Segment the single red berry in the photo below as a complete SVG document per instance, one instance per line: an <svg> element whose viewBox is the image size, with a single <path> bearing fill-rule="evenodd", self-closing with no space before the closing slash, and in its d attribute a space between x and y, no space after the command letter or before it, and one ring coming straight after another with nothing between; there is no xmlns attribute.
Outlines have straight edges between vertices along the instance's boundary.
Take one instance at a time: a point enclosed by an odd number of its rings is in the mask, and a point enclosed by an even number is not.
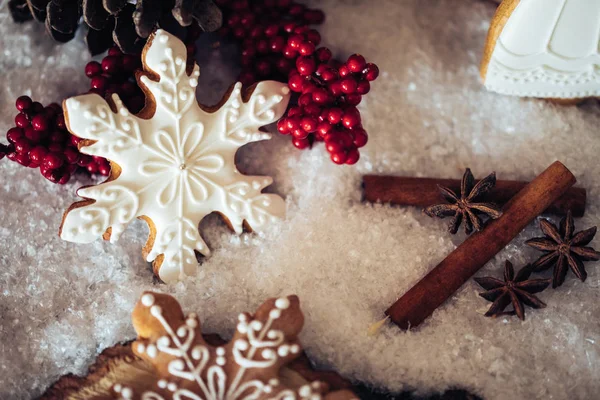
<svg viewBox="0 0 600 400"><path fill-rule="evenodd" d="M278 121L277 126L278 132L284 135L288 135L290 132L288 128L286 118L283 118Z"/></svg>
<svg viewBox="0 0 600 400"><path fill-rule="evenodd" d="M33 102L31 107L30 110L33 114L38 114L42 112L44 108L42 104L36 101L37 102Z"/></svg>
<svg viewBox="0 0 600 400"><path fill-rule="evenodd" d="M303 114L303 108L299 106L293 106L289 108L288 111L287 115L290 117L297 115L302 116Z"/></svg>
<svg viewBox="0 0 600 400"><path fill-rule="evenodd" d="M352 54L348 59L346 63L347 66L351 73L358 73L362 71L366 66L366 61L364 57L362 55L358 54Z"/></svg>
<svg viewBox="0 0 600 400"><path fill-rule="evenodd" d="M62 109L60 105L56 103L52 103L50 104L44 108L44 115L48 117L50 119L54 119L57 115L62 113Z"/></svg>
<svg viewBox="0 0 600 400"><path fill-rule="evenodd" d="M64 162L64 158L60 153L54 152L49 152L44 158L43 162L46 167L50 169L56 169L60 168L63 164Z"/></svg>
<svg viewBox="0 0 600 400"><path fill-rule="evenodd" d="M32 105L32 103L33 103L31 98L27 96L21 96L17 98L16 103L16 109L19 111L25 111L29 109Z"/></svg>
<svg viewBox="0 0 600 400"><path fill-rule="evenodd" d="M312 43L308 42L304 42L299 46L298 51L302 56L308 56L312 55L315 51L315 45Z"/></svg>
<svg viewBox="0 0 600 400"><path fill-rule="evenodd" d="M302 150L307 148L310 146L310 142L307 138L303 139L301 139L295 138L294 140L293 138L292 144L297 148Z"/></svg>
<svg viewBox="0 0 600 400"><path fill-rule="evenodd" d="M308 41L309 42L316 46L320 44L321 40L321 35L316 30L312 29L311 29L306 32L306 37Z"/></svg>
<svg viewBox="0 0 600 400"><path fill-rule="evenodd" d="M362 96L358 94L348 94L345 96L346 104L347 104L351 106L355 106L359 104L361 102L362 98Z"/></svg>
<svg viewBox="0 0 600 400"><path fill-rule="evenodd" d="M279 26L276 24L271 24L264 29L264 32L267 37L273 37L277 35L279 31Z"/></svg>
<svg viewBox="0 0 600 400"><path fill-rule="evenodd" d="M345 162L346 164L351 165L356 164L360 157L360 154L358 150L356 149L352 149L348 150Z"/></svg>
<svg viewBox="0 0 600 400"><path fill-rule="evenodd" d="M333 141L329 141L331 142L326 143L326 149L330 154L342 152L343 150L342 146L339 142Z"/></svg>
<svg viewBox="0 0 600 400"><path fill-rule="evenodd" d="M6 154L6 157L12 161L16 161L15 157L19 154L14 151L14 148L13 147L11 152L11 149L9 149Z"/></svg>
<svg viewBox="0 0 600 400"><path fill-rule="evenodd" d="M95 61L90 61L85 67L85 73L87 77L92 78L97 76L101 74L102 72L102 68L101 64Z"/></svg>
<svg viewBox="0 0 600 400"><path fill-rule="evenodd" d="M347 130L344 129L339 131L338 138L340 144L346 149L355 147L353 143L354 138L351 132Z"/></svg>
<svg viewBox="0 0 600 400"><path fill-rule="evenodd" d="M76 164L82 167L85 167L89 164L93 162L93 160L91 156L84 154L80 154L79 159Z"/></svg>
<svg viewBox="0 0 600 400"><path fill-rule="evenodd" d="M306 92L300 96L298 100L298 105L303 106L303 107L306 106L312 102L312 95L310 92Z"/></svg>
<svg viewBox="0 0 600 400"><path fill-rule="evenodd" d="M288 22L283 25L283 28L286 33L292 33L296 27L297 25L296 23L292 22Z"/></svg>
<svg viewBox="0 0 600 400"><path fill-rule="evenodd" d="M368 141L368 137L367 133L364 129L360 128L357 127L352 130L352 133L354 137L353 144L358 148L365 146Z"/></svg>
<svg viewBox="0 0 600 400"><path fill-rule="evenodd" d="M339 76L341 77L345 77L349 75L351 73L349 69L346 65L341 65L338 69Z"/></svg>
<svg viewBox="0 0 600 400"><path fill-rule="evenodd" d="M298 52L293 48L288 45L284 48L282 55L283 54L284 57L288 59L293 59L297 57L298 56Z"/></svg>
<svg viewBox="0 0 600 400"><path fill-rule="evenodd" d="M111 74L115 74L119 72L119 70L121 67L121 58L117 56L113 56L109 55L104 58L101 63L102 69L105 73Z"/></svg>
<svg viewBox="0 0 600 400"><path fill-rule="evenodd" d="M86 168L90 174L94 174L98 172L98 166L97 164L92 162L87 165Z"/></svg>
<svg viewBox="0 0 600 400"><path fill-rule="evenodd" d="M318 123L316 119L312 117L304 117L301 121L301 126L303 130L309 133L315 132L317 128L318 124Z"/></svg>
<svg viewBox="0 0 600 400"><path fill-rule="evenodd" d="M318 60L322 62L326 62L330 60L332 56L332 52L327 48L325 47L321 47L316 50L316 56Z"/></svg>
<svg viewBox="0 0 600 400"><path fill-rule="evenodd" d="M274 52L278 53L282 52L285 46L285 40L284 38L280 36L276 36L271 39L270 44L270 48L272 52Z"/></svg>
<svg viewBox="0 0 600 400"><path fill-rule="evenodd" d="M312 102L303 107L303 111L304 115L312 116L316 120L319 116L322 110L321 106L320 106L316 103Z"/></svg>
<svg viewBox="0 0 600 400"><path fill-rule="evenodd" d="M329 110L328 117L329 123L333 125L338 124L341 120L344 113L343 112L340 108L332 108Z"/></svg>
<svg viewBox="0 0 600 400"><path fill-rule="evenodd" d="M354 107L350 107L344 111L344 114L342 118L342 122L343 126L349 129L359 125L361 121L360 114L358 110Z"/></svg>
<svg viewBox="0 0 600 400"><path fill-rule="evenodd" d="M100 76L95 76L91 79L90 86L92 89L96 89L102 91L106 90L106 89L108 85L108 80L105 76L99 75Z"/></svg>
<svg viewBox="0 0 600 400"><path fill-rule="evenodd" d="M123 54L119 48L115 46L112 46L108 51L108 55L111 56L120 56Z"/></svg>
<svg viewBox="0 0 600 400"><path fill-rule="evenodd" d="M77 149L69 146L70 147L66 147L63 153L66 159L67 163L72 164L76 164L79 158L79 153Z"/></svg>
<svg viewBox="0 0 600 400"><path fill-rule="evenodd" d="M6 136L8 141L13 144L17 141L24 136L24 130L20 128L16 127L15 127L8 129Z"/></svg>
<svg viewBox="0 0 600 400"><path fill-rule="evenodd" d="M48 152L46 148L43 146L36 146L29 152L29 156L32 162L34 162L40 165L43 161Z"/></svg>
<svg viewBox="0 0 600 400"><path fill-rule="evenodd" d="M111 168L109 163L105 161L103 162L98 164L98 171L101 175L106 176L107 176L110 174Z"/></svg>
<svg viewBox="0 0 600 400"><path fill-rule="evenodd" d="M302 35L296 34L291 36L290 36L287 43L290 48L297 50L301 47L299 46L304 42L304 38Z"/></svg>
<svg viewBox="0 0 600 400"><path fill-rule="evenodd" d="M51 142L60 143L67 141L69 139L69 135L67 132L63 131L55 131L51 133L49 138Z"/></svg>
<svg viewBox="0 0 600 400"><path fill-rule="evenodd" d="M315 60L311 57L299 57L296 62L296 67L298 71L300 74L305 76L313 74L316 70Z"/></svg>
<svg viewBox="0 0 600 400"><path fill-rule="evenodd" d="M341 84L339 80L335 80L328 83L328 88L331 94L336 97L341 96L343 93L341 88Z"/></svg>
<svg viewBox="0 0 600 400"><path fill-rule="evenodd" d="M37 115L32 118L32 119L31 123L34 129L40 131L42 131L47 130L49 125L47 117L43 115Z"/></svg>
<svg viewBox="0 0 600 400"><path fill-rule="evenodd" d="M347 158L347 156L345 152L343 151L338 151L340 152L331 153L331 159L334 163L339 164L344 164Z"/></svg>
<svg viewBox="0 0 600 400"><path fill-rule="evenodd" d="M320 122L317 128L317 133L323 137L332 130L332 125L329 123L327 122Z"/></svg>
<svg viewBox="0 0 600 400"><path fill-rule="evenodd" d="M312 94L319 86L313 82L309 80L306 80L307 77L305 77L305 82L303 85L303 91L302 89L303 94Z"/></svg>
<svg viewBox="0 0 600 400"><path fill-rule="evenodd" d="M303 15L304 19L310 24L319 24L323 23L325 19L325 15L322 10L316 9L312 9L310 10L306 10Z"/></svg>
<svg viewBox="0 0 600 400"><path fill-rule="evenodd" d="M327 90L323 88L316 88L312 93L312 98L315 103L322 104L326 104L332 101L332 97L331 96Z"/></svg>
<svg viewBox="0 0 600 400"><path fill-rule="evenodd" d="M372 81L376 79L378 77L379 73L379 69L376 64L370 63L368 63L365 68L363 72L363 73L365 77L368 81Z"/></svg>
<svg viewBox="0 0 600 400"><path fill-rule="evenodd" d="M298 117L289 117L287 118L286 119L286 124L289 132L293 132L295 130L299 128L301 119Z"/></svg>
<svg viewBox="0 0 600 400"><path fill-rule="evenodd" d="M304 5L300 4L292 4L288 11L289 15L294 16L298 16L303 14L306 8Z"/></svg>
<svg viewBox="0 0 600 400"><path fill-rule="evenodd" d="M358 83L356 90L356 93L362 95L363 95L367 94L370 90L370 84L368 80L360 80Z"/></svg>
<svg viewBox="0 0 600 400"><path fill-rule="evenodd" d="M261 54L265 54L269 52L270 47L269 46L269 42L266 40L260 40L256 42L256 48L257 52Z"/></svg>
<svg viewBox="0 0 600 400"><path fill-rule="evenodd" d="M64 149L64 145L62 143L56 142L52 142L47 147L50 152L58 153L62 153Z"/></svg>
<svg viewBox="0 0 600 400"><path fill-rule="evenodd" d="M29 119L25 113L19 113L15 118L15 125L20 128L25 128L31 125Z"/></svg>
<svg viewBox="0 0 600 400"><path fill-rule="evenodd" d="M351 94L355 92L357 88L357 83L355 79L351 78L348 78L341 80L340 84L341 90L343 93L347 94Z"/></svg>
<svg viewBox="0 0 600 400"><path fill-rule="evenodd" d="M297 139L304 139L308 137L309 135L310 134L301 128L299 128L292 131L292 136Z"/></svg>

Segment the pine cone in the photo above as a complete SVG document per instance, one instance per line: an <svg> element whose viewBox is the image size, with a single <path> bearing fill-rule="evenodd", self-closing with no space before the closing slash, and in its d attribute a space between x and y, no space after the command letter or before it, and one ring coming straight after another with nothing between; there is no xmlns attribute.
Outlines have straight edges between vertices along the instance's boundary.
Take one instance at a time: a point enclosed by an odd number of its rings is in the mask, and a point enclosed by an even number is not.
<svg viewBox="0 0 600 400"><path fill-rule="evenodd" d="M124 53L135 54L140 53L149 35L155 28L160 27L181 38L185 36L187 27L195 21L201 29L208 32L216 30L222 25L222 13L212 0L137 0L134 5L126 0L9 0L9 8L14 22L24 22L33 18L40 22L44 22L49 35L58 42L67 42L74 37L81 15L87 28L86 41L89 50L94 55L104 52L115 42Z"/></svg>

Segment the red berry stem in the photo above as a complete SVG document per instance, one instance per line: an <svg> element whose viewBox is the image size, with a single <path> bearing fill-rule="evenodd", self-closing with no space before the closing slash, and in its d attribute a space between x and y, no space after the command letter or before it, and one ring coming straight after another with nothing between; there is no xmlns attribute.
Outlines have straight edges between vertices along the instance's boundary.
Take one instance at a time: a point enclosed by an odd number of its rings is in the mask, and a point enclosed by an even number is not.
<svg viewBox="0 0 600 400"><path fill-rule="evenodd" d="M367 63L363 56L356 54L350 56L345 63L333 59L331 51L325 47L317 47L321 41L321 35L307 25L323 23L325 17L322 11L308 8L290 0L217 0L224 14L224 24L219 33L228 36L239 42L242 48L241 57L242 71L239 78L243 84L249 85L259 80L272 79L287 82L291 90L298 93L297 104L289 108L287 114L277 123L280 134L291 135L293 145L300 149L310 148L314 142L324 141L332 160L338 164L355 164L360 157L358 149L367 143L368 135L362 126L360 113L356 107L370 90L370 82L377 78L379 71L375 64Z"/></svg>

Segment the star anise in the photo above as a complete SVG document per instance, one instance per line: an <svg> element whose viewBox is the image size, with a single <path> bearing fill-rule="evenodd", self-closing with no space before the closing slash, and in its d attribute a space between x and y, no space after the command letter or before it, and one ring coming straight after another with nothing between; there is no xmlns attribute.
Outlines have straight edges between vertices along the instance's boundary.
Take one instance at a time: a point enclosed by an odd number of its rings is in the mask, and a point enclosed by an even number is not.
<svg viewBox="0 0 600 400"><path fill-rule="evenodd" d="M500 208L495 204L475 201L491 190L495 186L496 180L495 172L480 181L476 184L471 170L467 168L463 176L461 183L461 191L460 196L447 187L439 186L438 187L442 195L449 203L430 206L423 211L431 217L437 216L441 219L452 215L453 218L449 226L449 230L453 235L457 232L464 219L465 233L470 234L473 230L480 231L484 225L480 215L486 215L494 220L502 215Z"/></svg>
<svg viewBox="0 0 600 400"><path fill-rule="evenodd" d="M528 265L524 267L515 276L512 263L506 260L504 272L504 281L491 277L474 278L476 282L487 291L479 294L480 296L493 303L484 316L496 317L504 315L516 315L522 320L524 320L524 304L536 309L543 308L547 305L537 298L534 294L542 291L548 287L552 279L529 279L533 270L532 266ZM512 302L513 311L503 312Z"/></svg>
<svg viewBox="0 0 600 400"><path fill-rule="evenodd" d="M593 240L597 230L597 226L575 233L574 221L570 209L566 216L560 222L559 228L546 219L540 220L540 227L545 236L528 240L526 244L536 249L546 253L537 260L533 265L535 271L542 271L554 266L553 275L553 289L564 283L569 267L578 278L583 282L587 276L583 261L596 261L600 260L600 253L589 247L584 247Z"/></svg>

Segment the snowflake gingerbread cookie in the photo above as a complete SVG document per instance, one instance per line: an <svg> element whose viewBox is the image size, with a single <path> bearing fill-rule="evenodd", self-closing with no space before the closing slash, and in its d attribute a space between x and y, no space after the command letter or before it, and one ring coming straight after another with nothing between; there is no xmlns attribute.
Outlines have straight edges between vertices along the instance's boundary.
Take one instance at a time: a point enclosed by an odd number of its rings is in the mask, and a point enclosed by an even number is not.
<svg viewBox="0 0 600 400"><path fill-rule="evenodd" d="M196 314L184 315L179 303L169 295L150 292L144 292L131 317L139 338L132 344L133 352L154 367L151 378L113 384L112 388L115 395L122 400L137 399L165 400L169 399L212 400L226 399L279 400L320 400L348 400L357 398L351 391L343 390L328 393L326 384L317 381L292 383L282 378L281 369L300 356L302 352L297 336L302 328L303 316L296 296L267 300L256 312L254 316L246 313L240 314L234 336L230 342L219 346L211 346L203 339L199 320Z"/></svg>
<svg viewBox="0 0 600 400"><path fill-rule="evenodd" d="M79 151L86 154L104 157L111 161L112 171L106 182L95 186L81 188L78 193L84 200L72 205L65 213L59 235L65 240L80 243L89 243L102 236L114 243L135 216L144 219L150 227L150 235L144 250L145 259L153 262L155 272L164 282L172 282L196 273L198 266L196 252L206 256L210 251L200 235L198 225L204 217L213 212L221 214L236 233L242 233L244 227L259 230L282 218L285 212L285 203L280 196L261 193L273 180L269 177L243 175L237 170L234 159L237 150L247 143L270 139L270 134L260 132L258 128L276 121L284 114L289 100L289 89L286 85L272 81L261 82L249 90L250 95L242 97L241 83L235 84L220 106L211 109L198 105L194 91L198 83L199 67L194 63L192 71L186 70L186 47L179 39L163 30L158 30L147 43L142 56L145 72L138 75L140 85L147 95L147 106L137 115L131 115L115 93L112 97L112 105L96 94L88 94L67 99L63 105L68 129L83 140Z"/></svg>
<svg viewBox="0 0 600 400"><path fill-rule="evenodd" d="M600 96L600 0L504 0L497 10L489 31L481 69L481 74L485 85L489 90L504 94L518 96L573 100Z"/></svg>

